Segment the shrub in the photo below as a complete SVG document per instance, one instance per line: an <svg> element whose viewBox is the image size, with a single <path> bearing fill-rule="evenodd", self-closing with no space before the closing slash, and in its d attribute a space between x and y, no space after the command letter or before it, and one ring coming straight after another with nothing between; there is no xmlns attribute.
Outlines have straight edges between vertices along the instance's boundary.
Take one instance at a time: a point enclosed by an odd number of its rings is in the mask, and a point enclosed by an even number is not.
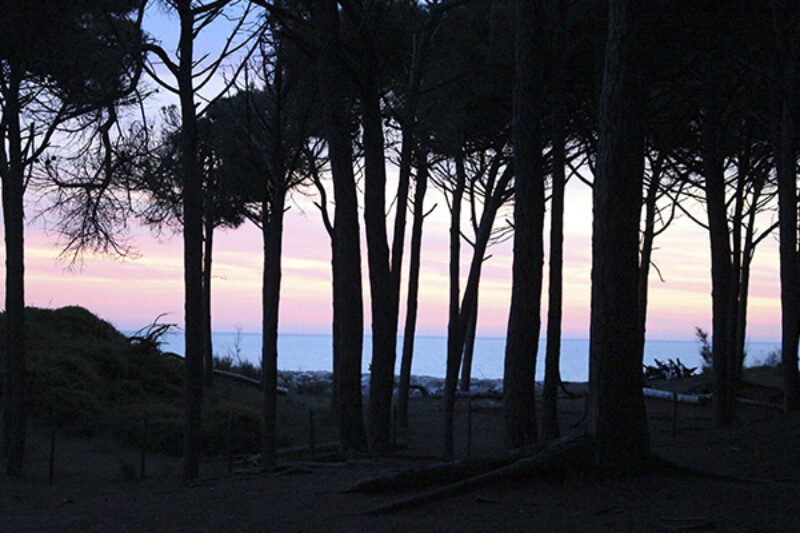
<svg viewBox="0 0 800 533"><path fill-rule="evenodd" d="M708 339L708 333L699 327L695 327L695 335L697 340L700 344L700 348L699 352L703 362L702 370L704 373L710 371L713 365L712 347Z"/></svg>

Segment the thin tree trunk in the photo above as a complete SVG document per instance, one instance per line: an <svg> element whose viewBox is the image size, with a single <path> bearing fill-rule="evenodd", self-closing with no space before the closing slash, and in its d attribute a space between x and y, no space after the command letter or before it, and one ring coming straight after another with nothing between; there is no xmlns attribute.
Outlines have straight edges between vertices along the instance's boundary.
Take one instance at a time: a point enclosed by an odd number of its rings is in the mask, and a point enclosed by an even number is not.
<svg viewBox="0 0 800 533"><path fill-rule="evenodd" d="M213 247L214 221L209 208L204 215L204 241L203 264L203 287L204 321L204 345L203 349L204 367L204 380L207 387L213 386L213 356L212 333L211 306L212 253Z"/></svg>
<svg viewBox="0 0 800 533"><path fill-rule="evenodd" d="M186 423L183 454L183 478L185 482L196 479L199 475L200 429L202 418L204 314L202 278L203 233L202 176L198 161L198 135L193 83L193 48L194 18L190 1L182 0L176 3L181 25L179 43L179 62L178 81L182 126L181 154L184 173L184 192L183 201L184 223L185 341L185 369Z"/></svg>
<svg viewBox="0 0 800 533"><path fill-rule="evenodd" d="M637 295L639 256L639 230L644 147L641 80L636 61L640 3L636 1L610 0L608 35L599 110L599 128L596 178L593 189L592 285L590 343L590 376L587 421L588 434L595 440L595 464L604 471L627 472L643 470L649 457L649 443L641 379L642 361L637 334L638 314Z"/></svg>
<svg viewBox="0 0 800 533"><path fill-rule="evenodd" d="M284 175L283 171L275 170L273 175L281 177L277 183L273 183L269 207L265 201L262 210L262 231L264 242L264 269L263 274L262 317L263 321L262 368L263 391L264 397L262 427L262 466L267 467L275 464L277 415L277 392L278 354L277 350L281 275L281 263L283 224L285 199L285 189L280 181Z"/></svg>
<svg viewBox="0 0 800 533"><path fill-rule="evenodd" d="M742 263L736 314L736 338L735 342L736 372L734 378L737 385L741 383L743 372L744 361L746 356L745 347L747 323L747 315L749 291L749 284L752 258L753 254L753 226L755 215L754 207L750 217L749 227L747 229L745 237L745 245L743 250Z"/></svg>
<svg viewBox="0 0 800 533"><path fill-rule="evenodd" d="M512 286L504 369L504 411L507 447L515 448L537 441L537 431L535 407L535 371L541 322L540 313L543 266L544 179L541 135L536 125L540 118L537 103L540 97L541 63L541 51L537 41L542 24L543 10L542 2L529 2L518 0L516 4L516 42L512 129L514 148L513 162L515 179L514 242Z"/></svg>
<svg viewBox="0 0 800 533"><path fill-rule="evenodd" d="M455 411L455 395L461 358L465 345L468 329L473 316L477 314L477 308L480 276L497 211L502 204L512 175L511 168L507 166L494 188L494 192L487 200L479 223L473 250L473 254L460 307L457 311L456 322L453 332L454 337L452 342L448 330L448 354L444 393L445 423L450 425L445 427L445 438L450 438L445 443L445 456L453 451L453 422Z"/></svg>
<svg viewBox="0 0 800 533"><path fill-rule="evenodd" d="M24 213L23 209L24 173L20 127L20 110L19 93L21 78L18 69L12 66L9 73L8 92L3 95L5 100L4 117L7 134L8 157L3 162L2 187L3 214L6 251L5 308L6 313L5 328L5 349L3 383L3 453L6 460L6 473L10 476L21 476L23 472L26 431L26 376L24 322Z"/></svg>
<svg viewBox="0 0 800 533"><path fill-rule="evenodd" d="M564 125L567 119L567 111L564 95L567 57L566 56L567 6L566 0L555 0L550 2L551 18L555 27L552 92L554 100L552 122L552 192L549 267L547 337L546 343L545 368L542 403L542 437L546 440L552 440L560 437L557 406L558 388L561 382L560 369L563 281L563 216L566 178L565 174L566 156Z"/></svg>
<svg viewBox="0 0 800 533"><path fill-rule="evenodd" d="M460 231L461 205L466 183L463 155L460 150L456 156L456 176L457 180L453 192L451 210L450 233L449 292L449 308L445 388L443 398L444 412L443 456L448 459L454 456L453 424L455 408L455 395L461 352L461 345L458 341L460 286Z"/></svg>
<svg viewBox="0 0 800 533"><path fill-rule="evenodd" d="M661 177L661 161L662 157L659 153L651 168L651 178L644 203L645 217L639 264L637 298L637 303L639 312L637 328L638 348L643 360L646 338L646 326L648 295L649 272L655 235L655 225L656 203Z"/></svg>
<svg viewBox="0 0 800 533"><path fill-rule="evenodd" d="M350 453L365 449L366 443L362 410L361 369L363 334L363 310L360 243L356 190L354 176L349 114L350 105L341 66L338 64L337 51L340 46L336 0L315 0L312 5L317 34L322 44L318 55L324 123L334 187L334 233L332 242L333 298L333 356L337 387L338 421L341 445L345 451Z"/></svg>
<svg viewBox="0 0 800 533"><path fill-rule="evenodd" d="M565 151L563 129L561 125L565 113L561 112L555 121L553 144L552 200L550 238L548 319L547 326L547 339L545 361L545 377L543 389L542 422L542 437L546 440L552 440L560 437L557 409L557 399L558 387L561 381L559 368L560 360L563 279L562 275L563 263L563 224L565 173Z"/></svg>
<svg viewBox="0 0 800 533"><path fill-rule="evenodd" d="M400 427L405 429L409 428L408 419L408 401L418 304L419 279L421 256L422 230L425 215L424 210L424 200L427 188L428 172L426 156L421 154L416 179L409 268L406 314L400 374L398 388L398 422Z"/></svg>
<svg viewBox="0 0 800 533"><path fill-rule="evenodd" d="M470 314L464 346L463 359L461 371L461 378L460 389L466 392L470 390L471 374L477 325L478 307L476 300L475 312Z"/></svg>
<svg viewBox="0 0 800 533"><path fill-rule="evenodd" d="M735 352L737 358L736 379L737 383L741 382L743 371L744 360L746 356L745 347L750 273L755 244L754 242L755 220L757 212L757 207L763 188L763 176L758 176L753 191L742 257L742 266L737 309L736 342Z"/></svg>

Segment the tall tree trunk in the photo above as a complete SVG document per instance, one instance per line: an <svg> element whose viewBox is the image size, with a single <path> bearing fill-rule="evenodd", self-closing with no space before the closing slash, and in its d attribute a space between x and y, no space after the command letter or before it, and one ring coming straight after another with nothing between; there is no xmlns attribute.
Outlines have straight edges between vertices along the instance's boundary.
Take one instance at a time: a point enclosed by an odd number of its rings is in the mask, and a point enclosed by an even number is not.
<svg viewBox="0 0 800 533"><path fill-rule="evenodd" d="M703 162L711 248L712 297L713 304L712 333L712 361L713 419L715 425L729 425L735 417L734 397L732 398L732 381L728 371L730 352L729 312L735 312L730 307L731 279L731 255L725 198L725 183L723 159L720 146L719 116L714 95L707 97L708 106L707 115L702 128Z"/></svg>
<svg viewBox="0 0 800 533"><path fill-rule="evenodd" d="M595 441L596 465L604 471L629 472L643 469L649 457L649 444L641 380L642 361L637 334L638 315L637 294L639 258L639 231L641 192L644 163L642 96L640 75L636 59L641 20L638 12L642 7L639 1L610 0L608 32L599 110L599 130L596 178L593 189L592 287L590 341L590 376L587 421L588 432Z"/></svg>
<svg viewBox="0 0 800 533"><path fill-rule="evenodd" d="M550 239L547 330L545 365L545 375L542 402L542 437L546 440L552 440L560 436L557 407L557 395L560 382L560 359L563 283L563 219L566 175L565 177L566 155L564 125L567 119L567 112L564 92L567 63L566 51L567 9L566 0L554 0L548 3L551 13L550 17L555 28L553 68L552 80L553 110L551 127L552 133L552 191Z"/></svg>
<svg viewBox="0 0 800 533"><path fill-rule="evenodd" d="M453 191L450 226L449 298L448 330L445 387L443 399L444 411L443 456L448 459L454 455L453 424L455 408L455 393L462 346L458 341L460 285L460 228L462 199L466 184L466 177L463 156L459 148L456 158L456 183Z"/></svg>
<svg viewBox="0 0 800 533"><path fill-rule="evenodd" d="M277 390L278 354L277 350L281 275L281 263L283 224L285 200L285 190L282 180L284 172L277 170L272 173L279 178L273 182L269 205L265 201L262 206L262 228L264 251L263 287L262 298L262 337L262 381L264 397L262 419L262 466L267 467L275 464L277 413Z"/></svg>
<svg viewBox="0 0 800 533"><path fill-rule="evenodd" d="M207 387L213 386L213 356L212 333L211 306L212 253L213 247L214 221L210 209L206 209L204 216L204 240L203 263L203 294L204 316L204 344L203 348L204 370L204 380Z"/></svg>
<svg viewBox="0 0 800 533"><path fill-rule="evenodd" d="M408 429L408 403L416 324L418 303L419 279L421 256L422 230L425 215L424 210L424 200L426 193L428 176L427 155L420 155L419 160L415 191L410 255L406 313L400 374L398 388L398 423L401 428Z"/></svg>
<svg viewBox="0 0 800 533"><path fill-rule="evenodd" d="M333 298L333 356L337 387L338 421L341 445L346 452L353 452L365 449L366 443L362 410L361 369L363 334L363 311L360 242L357 199L354 175L349 113L351 108L342 71L337 55L340 46L337 4L335 0L314 0L312 6L316 29L321 45L318 57L321 88L320 95L323 105L323 117L334 187L334 233L332 242Z"/></svg>
<svg viewBox="0 0 800 533"><path fill-rule="evenodd" d="M3 403L3 453L6 460L6 473L10 476L21 476L23 472L26 431L26 379L24 317L24 213L23 209L24 171L20 125L20 107L19 94L21 79L19 70L12 65L9 73L3 119L6 123L8 155L3 162L2 185L3 214L6 252L5 307L6 314L5 327L5 350L2 399Z"/></svg>
<svg viewBox="0 0 800 533"><path fill-rule="evenodd" d="M184 194L183 198L184 228L183 238L184 247L185 319L185 397L186 419L183 453L183 478L185 482L196 479L199 473L200 431L202 417L204 314L202 275L203 235L202 176L198 161L198 135L193 83L193 47L194 19L190 0L181 0L176 3L181 25L179 41L179 69L177 73L182 125L181 153L184 175Z"/></svg>
<svg viewBox="0 0 800 533"><path fill-rule="evenodd" d="M798 230L797 207L797 181L795 139L796 131L788 98L784 95L780 101L780 120L776 143L779 208L780 262L782 329L782 358L784 397L784 405L787 410L795 410L800 408L800 375L798 371L798 336L800 332L800 275L797 257L797 234Z"/></svg>
<svg viewBox="0 0 800 533"><path fill-rule="evenodd" d="M559 371L562 309L563 277L563 223L565 176L565 151L563 129L559 125L553 139L553 154L551 226L550 230L549 291L546 353L545 358L545 377L543 390L542 421L542 437L546 440L552 440L560 436L557 411L557 391L561 380ZM560 123L560 119L555 120Z"/></svg>
<svg viewBox="0 0 800 533"><path fill-rule="evenodd" d="M514 149L513 165L515 178L514 243L511 303L509 316L504 371L504 411L507 447L514 448L537 441L537 431L535 407L535 371L541 321L540 314L543 262L544 179L541 135L536 126L540 119L537 102L540 97L541 63L541 48L538 41L543 19L542 1L531 2L518 0L516 4L516 40L512 130Z"/></svg>
<svg viewBox="0 0 800 533"><path fill-rule="evenodd" d="M365 218L372 315L372 352L368 421L368 435L372 452L382 456L391 448L391 410L396 352L398 301L399 295L392 275L386 229L385 200L386 179L385 175L384 142L376 74L371 68L362 80L362 99L365 184L364 188ZM405 217L405 202L397 207L397 215Z"/></svg>
<svg viewBox="0 0 800 533"><path fill-rule="evenodd" d="M460 389L466 392L470 390L471 374L477 325L478 309L477 300L476 302L475 311L470 315L468 323L464 347L461 375Z"/></svg>

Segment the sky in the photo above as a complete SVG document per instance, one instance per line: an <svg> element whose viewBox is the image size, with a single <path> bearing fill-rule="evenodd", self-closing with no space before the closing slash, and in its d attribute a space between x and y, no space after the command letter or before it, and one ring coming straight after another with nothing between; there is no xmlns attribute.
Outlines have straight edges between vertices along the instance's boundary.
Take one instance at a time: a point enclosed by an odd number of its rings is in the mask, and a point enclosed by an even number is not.
<svg viewBox="0 0 800 533"><path fill-rule="evenodd" d="M139 329L164 312L166 322L182 323L182 243L180 235L155 237L145 228L133 226L131 237L139 258L122 260L90 255L77 270L58 260L56 236L34 223L26 229L26 295L29 305L52 308L68 305L83 305L122 329ZM650 339L691 340L695 325L710 331L711 302L708 233L684 216L657 239L654 260L665 281L651 271L647 332ZM296 193L285 224L280 331L285 332L329 333L331 321L330 242L322 224L319 212L307 197ZM260 332L261 258L261 233L252 224L247 223L237 230L221 230L216 234L212 286L212 311L216 331ZM564 309L563 332L565 338L588 338L590 289L591 241L591 191L576 179L567 186L564 249ZM434 188L426 200L426 206L438 205L424 226L418 331L421 335L444 335L446 331L448 292L448 213L443 197ZM779 301L777 242L768 237L756 252L752 273L748 336L750 340L775 340L779 338ZM512 258L510 241L491 247L481 281L479 335L504 336L507 322ZM364 267L365 331L369 331L369 293L367 272ZM471 253L469 245L462 245L462 288L464 284ZM542 302L542 317L546 320L547 288L545 283ZM366 263L365 244L362 235L362 258ZM408 271L407 263L403 270L404 286Z"/></svg>
<svg viewBox="0 0 800 533"><path fill-rule="evenodd" d="M68 305L83 305L122 330L139 329L164 312L166 322L183 323L182 241L179 235L154 237L148 229L131 223L131 239L138 257L123 260L91 255L77 269L59 261L55 235L47 232L41 219L34 216L41 208L30 195L26 208L29 223L26 232L26 298L29 305L52 308ZM691 340L697 325L710 332L711 319L710 272L707 231L683 216L656 240L654 260L665 280L651 272L647 330L648 339ZM285 332L329 333L332 326L330 244L318 211L306 195L295 194L285 224L280 331ZM215 237L212 308L215 331L260 332L261 260L261 232L248 222L242 228L218 232ZM591 245L591 190L575 179L567 187L565 210L563 336L567 338L588 338L589 325ZM430 187L425 207L437 205L424 227L418 335L445 335L447 322L449 241L449 214L442 194ZM769 237L756 250L751 283L748 339L774 341L780 338L780 315L777 238ZM491 257L483 266L478 327L481 336L504 336L508 314L512 257L511 241L490 248ZM149 12L145 26L169 48L175 37L175 18L157 10ZM200 52L213 50L225 28L211 28L210 34L201 34ZM370 332L368 276L364 265L365 331ZM149 105L153 118L159 106L172 102L162 90ZM462 243L462 288L465 283L471 248ZM547 307L546 268L542 303L543 333ZM400 326L405 315L405 292L403 288ZM765 214L759 225L766 228L772 214ZM389 166L390 184L397 170ZM362 260L367 261L362 235ZM403 287L409 270L404 264ZM0 248L4 269L5 247ZM210 84L208 92L221 86Z"/></svg>

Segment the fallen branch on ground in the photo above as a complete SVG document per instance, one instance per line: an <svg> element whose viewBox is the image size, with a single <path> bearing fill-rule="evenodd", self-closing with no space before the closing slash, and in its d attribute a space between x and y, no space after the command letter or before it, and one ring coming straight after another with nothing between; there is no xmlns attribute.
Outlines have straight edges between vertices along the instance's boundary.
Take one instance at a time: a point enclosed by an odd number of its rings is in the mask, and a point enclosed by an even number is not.
<svg viewBox="0 0 800 533"><path fill-rule="evenodd" d="M464 479L425 491L419 494L396 500L388 504L370 510L366 514L384 514L414 507L466 492L478 487L483 488L490 485L529 477L561 469L572 468L592 461L591 441L588 436L581 434L559 439L541 447L535 455L524 457L504 466Z"/></svg>
<svg viewBox="0 0 800 533"><path fill-rule="evenodd" d="M214 374L261 388L262 384L261 380L240 374L216 368L212 370ZM288 388L281 386L276 386L279 395L288 395L289 392Z"/></svg>
<svg viewBox="0 0 800 533"><path fill-rule="evenodd" d="M677 399L678 403L701 406L707 405L711 401L712 395L710 394L697 395L685 394L675 394L674 392L645 387L642 390L644 397L654 399L669 401L674 401Z"/></svg>

